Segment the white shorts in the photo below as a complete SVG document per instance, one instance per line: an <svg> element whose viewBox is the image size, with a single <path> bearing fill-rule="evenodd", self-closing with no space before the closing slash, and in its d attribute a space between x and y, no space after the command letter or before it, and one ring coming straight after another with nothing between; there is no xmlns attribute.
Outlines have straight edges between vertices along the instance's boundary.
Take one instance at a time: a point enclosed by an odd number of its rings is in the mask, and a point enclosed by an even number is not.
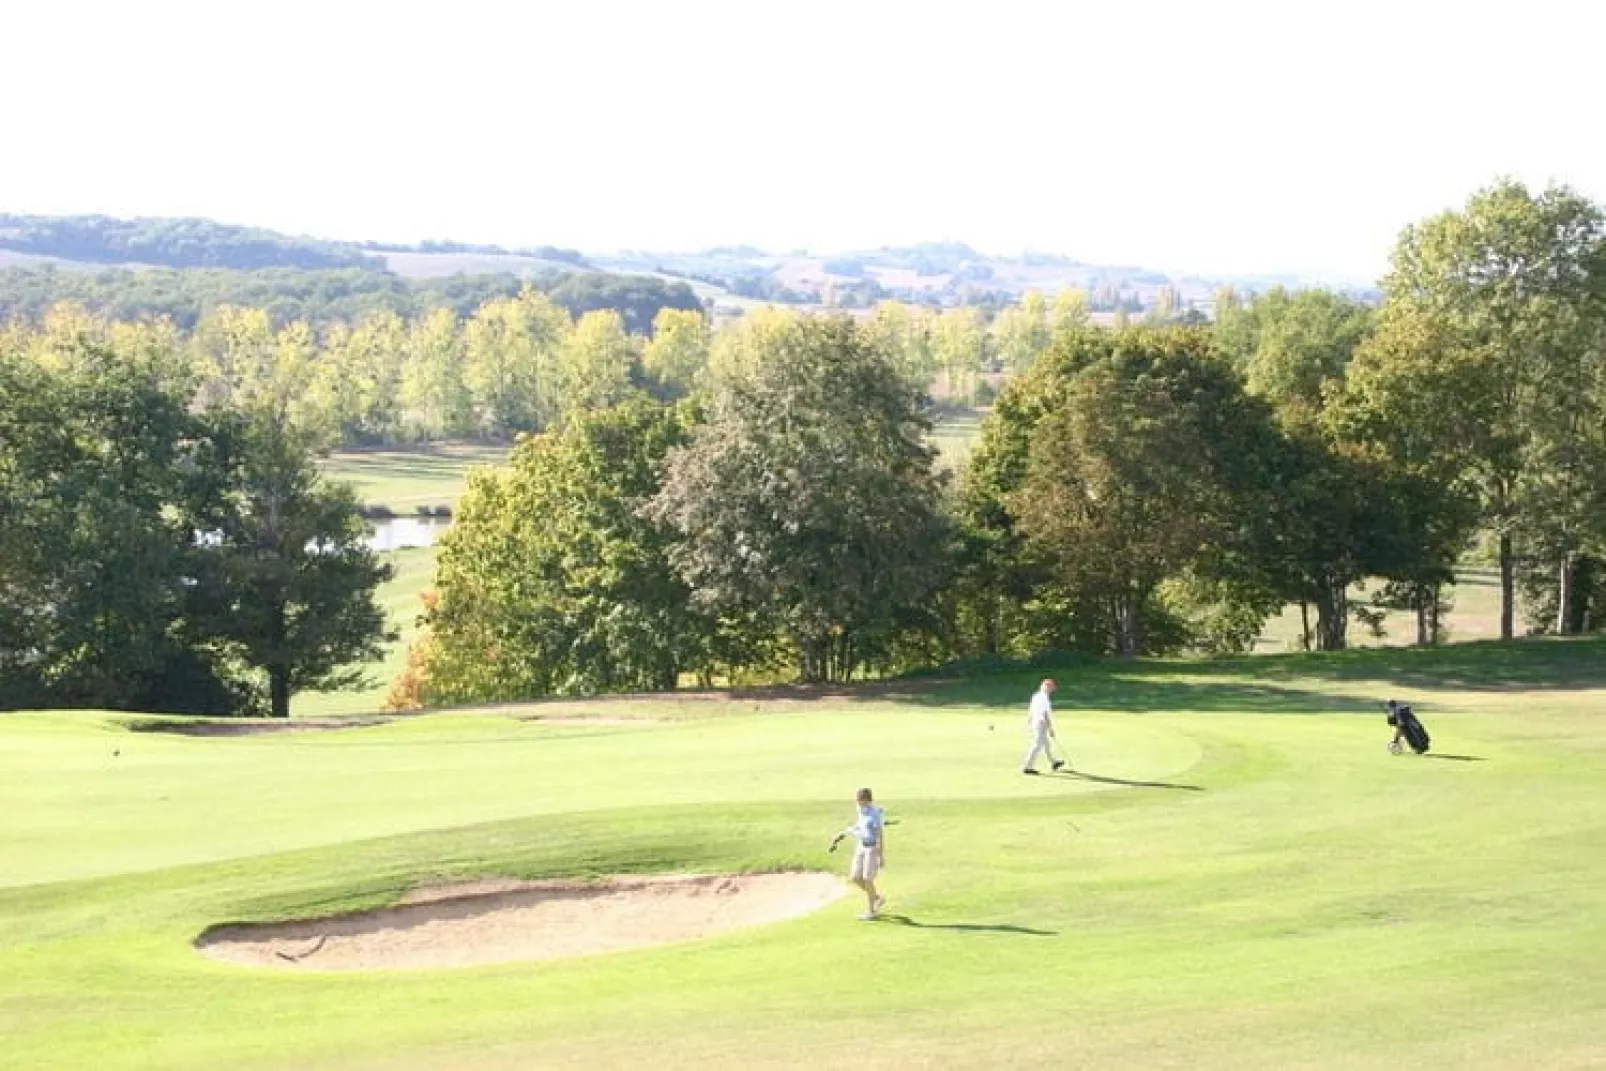
<svg viewBox="0 0 1606 1071"><path fill-rule="evenodd" d="M873 881L878 874L881 864L881 851L879 845L871 846L860 844L856 846L850 869L850 880Z"/></svg>

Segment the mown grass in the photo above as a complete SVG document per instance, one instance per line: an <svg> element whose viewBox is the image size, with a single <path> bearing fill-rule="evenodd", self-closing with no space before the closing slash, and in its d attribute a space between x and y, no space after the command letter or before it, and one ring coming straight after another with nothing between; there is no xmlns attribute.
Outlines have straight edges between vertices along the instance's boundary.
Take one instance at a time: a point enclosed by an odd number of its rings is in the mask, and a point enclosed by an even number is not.
<svg viewBox="0 0 1606 1071"><path fill-rule="evenodd" d="M0 717L0 1028L15 1067L1053 1066L1234 1067L1593 1067L1606 1060L1606 792L1601 781L1606 644L1592 640L1082 667L1061 672L1061 735L1081 776L1025 778L1016 773L1029 673L989 675L854 698L566 702L565 713L663 713L661 725L559 725L517 720L525 711L431 716L341 732L225 740L127 732L117 716L45 714ZM836 866L822 849L860 783L874 785L890 814L887 922L855 924L851 899L802 919L689 944L542 964L330 975L267 972L206 961L188 943L213 922L301 916L388 902L414 883L451 876L539 876ZM1430 757L1389 757L1376 701L1392 693L1417 703L1436 739Z"/></svg>
<svg viewBox="0 0 1606 1071"><path fill-rule="evenodd" d="M476 466L503 464L510 451L505 445L446 442L407 448L338 451L330 455L320 466L326 477L352 484L365 506L382 506L399 515L411 515L420 507L454 507L465 489L468 471Z"/></svg>

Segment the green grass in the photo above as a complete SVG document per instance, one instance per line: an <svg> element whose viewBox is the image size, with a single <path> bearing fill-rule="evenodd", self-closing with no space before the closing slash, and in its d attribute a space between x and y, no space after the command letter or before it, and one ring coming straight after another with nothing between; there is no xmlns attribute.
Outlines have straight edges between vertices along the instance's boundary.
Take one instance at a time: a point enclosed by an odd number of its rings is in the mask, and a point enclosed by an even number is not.
<svg viewBox="0 0 1606 1071"><path fill-rule="evenodd" d="M10 1067L907 1067L1594 1067L1606 1060L1606 732L1606 644L1593 640L1101 666L1061 674L1061 735L1084 778L1018 776L1027 673L971 678L868 700L568 702L539 710L663 715L660 725L543 725L492 714L436 715L336 733L221 739L127 732L112 715L24 714L0 717L0 1017ZM853 788L873 784L890 814L887 922L856 924L851 898L812 916L693 943L564 961L449 970L290 974L217 964L194 953L189 940L213 922L296 917L388 902L414 883L452 875L538 876L836 866L823 840L845 821ZM1389 757L1378 700L1393 693L1413 700L1436 739L1433 757Z"/></svg>
<svg viewBox="0 0 1606 1071"><path fill-rule="evenodd" d="M396 514L413 514L419 506L454 506L465 488L468 470L478 465L498 465L506 461L509 451L508 446L465 443L440 443L409 448L340 451L331 454L320 467L328 478L352 483L364 505L387 507Z"/></svg>
<svg viewBox="0 0 1606 1071"><path fill-rule="evenodd" d="M930 436L931 442L938 452L938 467L958 474L969 459L980 433L981 415L968 417L951 416L943 418L933 428Z"/></svg>

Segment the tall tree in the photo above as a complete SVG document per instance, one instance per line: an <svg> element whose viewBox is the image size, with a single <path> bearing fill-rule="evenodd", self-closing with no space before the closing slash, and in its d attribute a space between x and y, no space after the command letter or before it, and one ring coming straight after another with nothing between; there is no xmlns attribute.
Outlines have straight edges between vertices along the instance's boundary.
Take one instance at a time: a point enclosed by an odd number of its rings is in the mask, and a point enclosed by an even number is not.
<svg viewBox="0 0 1606 1071"><path fill-rule="evenodd" d="M173 353L115 349L105 326L81 321L69 333L0 331L0 597L7 606L0 629L0 704L230 713L240 703L216 657L185 626L199 553L194 533L208 529L220 498L213 431L190 409L191 387Z"/></svg>
<svg viewBox="0 0 1606 1071"><path fill-rule="evenodd" d="M1498 534L1502 594L1500 636L1513 635L1516 540L1524 526L1524 488L1542 471L1552 428L1571 426L1546 417L1568 401L1567 385L1581 380L1574 370L1588 357L1594 332L1580 328L1599 319L1603 219L1597 207L1571 190L1555 187L1534 195L1518 182L1504 181L1474 195L1461 211L1449 212L1407 228L1399 240L1383 290L1400 339L1420 339L1427 348L1408 360L1381 360L1371 374L1371 392L1392 418L1434 429L1441 450L1460 459L1481 493L1484 522Z"/></svg>
<svg viewBox="0 0 1606 1071"><path fill-rule="evenodd" d="M561 426L520 442L507 469L476 474L440 551L436 596L428 615L429 637L419 672L424 700L437 703L520 699L549 695L674 688L682 671L707 675L714 649L710 621L690 608L690 592L669 565L667 534L639 515L639 509L658 489L658 469L667 451L686 440L683 414L638 397L612 409L577 412Z"/></svg>
<svg viewBox="0 0 1606 1071"><path fill-rule="evenodd" d="M486 438L509 438L521 431L540 431L559 414L556 394L558 353L572 326L569 315L538 293L527 289L516 298L489 302L476 312L465 329L464 378L473 396L479 433Z"/></svg>
<svg viewBox="0 0 1606 1071"><path fill-rule="evenodd" d="M643 346L642 362L644 370L665 394L675 397L685 396L693 390L708 363L711 344L711 334L706 317L700 312L667 308L660 311L654 319L652 336Z"/></svg>
<svg viewBox="0 0 1606 1071"><path fill-rule="evenodd" d="M936 318L932 335L932 350L936 364L945 378L950 397L956 400L968 400L978 374L983 370L987 355L987 336L980 312L974 308L954 308L945 310Z"/></svg>
<svg viewBox="0 0 1606 1071"><path fill-rule="evenodd" d="M625 332L622 317L611 309L584 313L568 334L559 350L556 372L556 394L560 413L566 415L590 409L606 408L623 399L629 390L638 361L635 343Z"/></svg>
<svg viewBox="0 0 1606 1071"><path fill-rule="evenodd" d="M1027 415L1029 422L1016 433L1015 485L1004 494L1004 506L1025 539L1026 552L1039 561L1075 613L1090 624L1083 634L1105 649L1128 656L1169 646L1160 626L1172 626L1157 598L1163 582L1222 563L1248 546L1244 534L1260 504L1252 495L1256 465L1271 427L1266 409L1246 396L1229 366L1211 356L1209 335L1199 330L1148 328L1115 333L1085 332L1073 344L1060 346L1018 390L1036 401L1007 408L1005 420Z"/></svg>
<svg viewBox="0 0 1606 1071"><path fill-rule="evenodd" d="M859 328L848 318L792 318L786 325L772 324L747 363L734 364L716 386L707 423L698 428L690 445L671 453L663 485L647 512L679 537L671 557L700 605L727 621L751 623L761 633L781 632L790 644L802 680L843 680L884 652L894 633L939 584L943 526L923 395L897 373L892 356L868 345Z"/></svg>
<svg viewBox="0 0 1606 1071"><path fill-rule="evenodd" d="M1017 304L1005 307L995 319L992 327L997 353L1005 368L1017 374L1029 368L1048 347L1054 335L1046 303L1041 294L1035 291L1028 291Z"/></svg>
<svg viewBox="0 0 1606 1071"><path fill-rule="evenodd" d="M313 460L314 436L283 420L280 414L265 405L229 417L230 503L221 514L197 584L196 628L225 640L240 660L265 678L270 716L288 718L290 698L299 691L363 687L367 682L358 663L379 658L390 635L373 594L392 573L366 544L367 526L358 515L356 496L349 486L325 483Z"/></svg>
<svg viewBox="0 0 1606 1071"><path fill-rule="evenodd" d="M475 433L473 396L465 379L465 359L463 335L456 315L450 309L437 309L409 325L406 344L406 361L402 385L401 404L405 420L424 437L463 438Z"/></svg>

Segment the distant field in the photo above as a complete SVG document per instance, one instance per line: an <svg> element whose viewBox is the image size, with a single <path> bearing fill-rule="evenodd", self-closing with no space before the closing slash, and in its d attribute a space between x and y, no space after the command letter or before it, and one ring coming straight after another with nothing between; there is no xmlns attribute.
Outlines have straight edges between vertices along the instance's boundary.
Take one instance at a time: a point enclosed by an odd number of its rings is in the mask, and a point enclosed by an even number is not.
<svg viewBox="0 0 1606 1071"><path fill-rule="evenodd" d="M322 470L329 478L349 482L354 485L362 502L370 506L383 505L398 514L414 513L418 506L454 506L464 489L468 470L477 465L498 465L505 462L510 451L509 446L465 443L440 443L418 447L334 452L322 465Z"/></svg>
<svg viewBox="0 0 1606 1071"><path fill-rule="evenodd" d="M434 582L436 551L434 546L388 551L382 559L394 566L397 575L378 590L377 599L386 614L389 627L399 632L399 640L388 645L384 658L364 667L374 683L363 691L323 693L303 692L292 698L291 715L298 717L374 712L381 709L392 681L404 668L407 646L418 633L418 620L423 611L421 596Z"/></svg>
<svg viewBox="0 0 1606 1071"><path fill-rule="evenodd" d="M1464 567L1458 570L1459 583L1448 594L1454 605L1445 619L1448 626L1447 642L1455 643L1498 638L1500 599L1498 570L1480 567ZM1359 648L1407 646L1416 643L1416 617L1411 611L1389 611L1384 622L1385 635L1375 638L1360 623L1352 622L1347 636L1350 646ZM1256 646L1257 652L1273 653L1299 650L1301 630L1300 613L1298 604L1291 604L1277 617L1269 621ZM1352 592L1352 598L1363 602L1379 583L1358 585ZM1314 607L1311 611L1312 629L1315 624Z"/></svg>
<svg viewBox="0 0 1606 1071"><path fill-rule="evenodd" d="M389 271L408 278L438 278L461 274L474 275L510 274L525 277L535 276L553 272L572 272L585 270L566 262L513 254L447 253L403 253L387 252L381 254Z"/></svg>
<svg viewBox="0 0 1606 1071"><path fill-rule="evenodd" d="M957 475L968 461L980 432L983 414L979 411L970 416L945 417L936 423L929 438L937 450L939 466Z"/></svg>

